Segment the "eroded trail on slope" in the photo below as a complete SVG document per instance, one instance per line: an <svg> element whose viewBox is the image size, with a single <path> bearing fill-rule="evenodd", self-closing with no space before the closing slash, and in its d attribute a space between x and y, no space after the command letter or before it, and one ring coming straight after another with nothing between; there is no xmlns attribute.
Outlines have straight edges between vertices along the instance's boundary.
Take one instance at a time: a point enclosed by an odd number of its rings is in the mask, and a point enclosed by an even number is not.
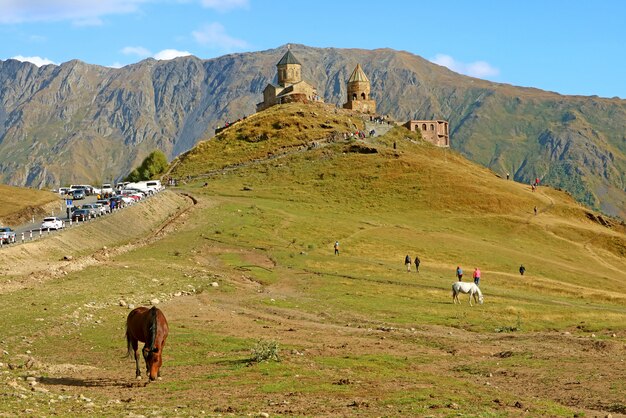
<svg viewBox="0 0 626 418"><path fill-rule="evenodd" d="M0 294L11 292L22 288L34 286L42 282L106 262L110 258L149 244L174 230L179 223L183 222L188 212L198 202L192 197L167 191L155 196L150 199L108 216L43 239L4 249L0 254L0 263L7 268L0 275Z"/></svg>

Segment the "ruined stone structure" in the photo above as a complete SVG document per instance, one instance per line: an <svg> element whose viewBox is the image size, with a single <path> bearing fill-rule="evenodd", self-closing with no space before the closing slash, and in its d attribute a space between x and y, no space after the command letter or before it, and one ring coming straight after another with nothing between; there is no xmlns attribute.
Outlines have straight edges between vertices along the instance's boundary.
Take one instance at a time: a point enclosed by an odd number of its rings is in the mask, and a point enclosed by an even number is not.
<svg viewBox="0 0 626 418"><path fill-rule="evenodd" d="M449 138L449 131L448 122L441 120L410 120L403 125L411 131L420 131L423 139L434 144L435 145L441 147L450 147Z"/></svg>
<svg viewBox="0 0 626 418"><path fill-rule="evenodd" d="M318 95L315 87L307 83L301 79L301 64L292 53L289 49L277 64L277 77L278 85L268 84L263 91L263 102L257 104L256 107L257 112L261 111L277 104L293 102L323 102L322 98Z"/></svg>
<svg viewBox="0 0 626 418"><path fill-rule="evenodd" d="M365 113L376 114L376 102L370 98L370 82L359 64L358 63L347 82L347 101L343 106L343 108L359 111Z"/></svg>

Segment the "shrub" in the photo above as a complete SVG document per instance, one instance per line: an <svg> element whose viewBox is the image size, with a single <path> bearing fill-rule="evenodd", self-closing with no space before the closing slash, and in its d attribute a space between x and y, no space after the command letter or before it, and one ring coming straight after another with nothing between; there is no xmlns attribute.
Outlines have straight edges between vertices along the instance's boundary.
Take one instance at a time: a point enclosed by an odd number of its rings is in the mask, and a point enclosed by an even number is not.
<svg viewBox="0 0 626 418"><path fill-rule="evenodd" d="M279 354L279 346L277 342L273 340L269 341L259 340L255 346L252 350L252 356L251 361L257 363L273 360L278 362L280 361Z"/></svg>
<svg viewBox="0 0 626 418"><path fill-rule="evenodd" d="M168 166L167 159L164 153L159 150L155 150L145 158L140 166L132 170L125 180L133 182L148 180L159 176L165 172Z"/></svg>

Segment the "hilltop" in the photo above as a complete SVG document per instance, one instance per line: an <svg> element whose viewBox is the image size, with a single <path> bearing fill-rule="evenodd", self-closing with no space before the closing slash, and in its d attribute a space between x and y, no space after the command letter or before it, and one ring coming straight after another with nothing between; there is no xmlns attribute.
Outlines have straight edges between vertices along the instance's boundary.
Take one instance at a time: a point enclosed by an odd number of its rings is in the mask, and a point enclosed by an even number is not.
<svg viewBox="0 0 626 418"><path fill-rule="evenodd" d="M103 416L128 414L159 415L385 416L516 415L549 416L624 414L626 328L624 322L626 293L620 279L626 267L626 237L623 225L586 209L565 193L542 185L535 193L525 184L506 179L451 150L434 146L399 126L373 139L344 139L344 133L366 124L359 116L320 105L292 104L273 108L236 123L174 160L169 174L180 179L179 192L193 196L194 206L168 191L116 215L34 242L0 251L2 259L19 265L0 275L0 314L6 321L2 342L4 371L0 386L7 395L0 412L11 416L28 409L35 415ZM169 319L170 335L163 353L163 379L150 385L135 380L134 361L122 357L126 347L122 328L130 305L158 305ZM484 305L452 305L450 287L459 264L469 277L474 267L481 267ZM402 263L405 255L421 257L420 273L407 273ZM281 361L261 361L274 352ZM24 375L37 380L30 391ZM340 241L340 255L334 255L333 242ZM525 276L518 275L520 263L527 267ZM73 261L60 260L64 254L76 257Z"/></svg>
<svg viewBox="0 0 626 418"><path fill-rule="evenodd" d="M285 51L286 46L266 51L228 55L210 60L184 57L169 61L147 60L119 69L101 67L74 60L58 66L37 67L12 60L0 61L0 171L3 181L16 185L49 186L75 182L99 183L121 177L132 169L153 149L160 148L171 159L190 149L199 141L211 136L215 127L253 113L262 96L262 89L275 77L275 65ZM347 77L358 62L372 82L372 97L377 101L379 112L403 122L409 119L444 119L450 122L452 147L468 158L501 174L509 172L515 180L526 183L539 176L543 183L567 190L578 200L611 215L626 217L626 151L623 133L626 129L626 100L566 95L490 82L460 75L406 52L383 49L372 50L321 48L293 45L292 51L303 64L303 77L318 87L318 93L329 103L339 104L345 101Z"/></svg>

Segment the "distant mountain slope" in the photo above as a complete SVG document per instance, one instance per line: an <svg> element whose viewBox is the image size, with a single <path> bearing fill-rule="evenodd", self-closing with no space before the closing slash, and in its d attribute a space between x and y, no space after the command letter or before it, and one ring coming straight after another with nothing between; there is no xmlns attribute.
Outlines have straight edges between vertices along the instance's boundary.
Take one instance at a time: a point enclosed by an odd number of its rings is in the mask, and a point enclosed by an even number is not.
<svg viewBox="0 0 626 418"><path fill-rule="evenodd" d="M166 61L147 60L119 69L106 68L73 61L57 66L38 67L12 60L0 61L0 179L10 184L39 186L82 181L99 182L124 175L154 148L160 148L171 158L189 149L200 139L210 136L216 126L254 112L255 104L261 100L263 88L275 78L276 64L287 48L281 48L253 53L233 54L209 60L187 57ZM315 85L326 102L340 104L345 101L346 81L358 62L372 81L372 96L377 100L379 111L401 121L411 118L442 118L450 121L452 146L466 156L503 174L508 171L516 180L526 182L538 176L545 183L568 190L578 199L608 213L626 218L626 101L593 97L565 96L535 89L510 86L462 76L414 55L389 49L369 50L320 48L292 45L292 51L303 64L303 78Z"/></svg>

